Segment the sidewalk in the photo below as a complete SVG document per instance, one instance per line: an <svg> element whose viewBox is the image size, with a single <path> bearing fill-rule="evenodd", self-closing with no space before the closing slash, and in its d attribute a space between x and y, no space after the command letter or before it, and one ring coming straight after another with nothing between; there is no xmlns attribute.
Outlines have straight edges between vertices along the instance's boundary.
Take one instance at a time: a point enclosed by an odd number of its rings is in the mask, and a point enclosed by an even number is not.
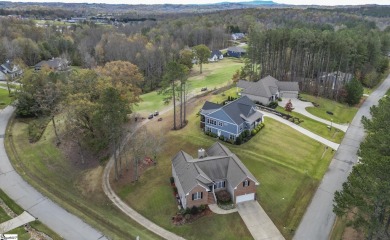
<svg viewBox="0 0 390 240"><path fill-rule="evenodd" d="M217 214L228 214L233 213L238 211L237 208L232 209L228 210L221 209L217 204L209 204L208 206L211 211Z"/></svg>
<svg viewBox="0 0 390 240"><path fill-rule="evenodd" d="M8 232L16 228L24 225L30 222L35 221L35 219L32 215L25 211L22 214L12 219L0 224L0 234Z"/></svg>

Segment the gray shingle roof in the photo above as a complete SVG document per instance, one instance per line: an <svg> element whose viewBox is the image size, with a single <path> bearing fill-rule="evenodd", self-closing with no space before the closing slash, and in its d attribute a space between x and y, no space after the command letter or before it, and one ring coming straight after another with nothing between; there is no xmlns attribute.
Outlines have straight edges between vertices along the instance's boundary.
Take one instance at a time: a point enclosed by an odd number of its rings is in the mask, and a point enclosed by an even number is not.
<svg viewBox="0 0 390 240"><path fill-rule="evenodd" d="M263 115L262 114L256 111L256 105L246 96L244 96L240 98L225 105L224 106L215 104L211 105L210 101L205 103L201 110L202 113L207 114L211 112L215 111L219 109L223 111L238 125L242 124L245 120L250 119L250 117L255 115L260 117Z"/></svg>
<svg viewBox="0 0 390 240"><path fill-rule="evenodd" d="M180 185L183 189L184 193L188 193L199 184L206 187L208 184L212 184L214 180L226 179L230 183L233 188L240 184L244 179L248 177L258 184L259 183L239 159L236 155L231 152L230 150L217 141L213 146L206 150L208 156L201 159L194 159L189 155L183 151L180 151L172 160L172 165L175 169Z"/></svg>
<svg viewBox="0 0 390 240"><path fill-rule="evenodd" d="M246 50L241 47L233 46L235 47L230 47L226 50L233 52L247 53L246 52Z"/></svg>
<svg viewBox="0 0 390 240"><path fill-rule="evenodd" d="M285 82L279 81L271 76L268 75L268 76L256 82L252 82L241 80L238 82L237 87L243 88L243 93L258 96L269 98L273 95L277 93L279 89L279 91L299 91L299 87L298 82Z"/></svg>
<svg viewBox="0 0 390 240"><path fill-rule="evenodd" d="M299 91L299 86L298 82L291 82L279 81L278 83L277 81L277 85L280 91Z"/></svg>

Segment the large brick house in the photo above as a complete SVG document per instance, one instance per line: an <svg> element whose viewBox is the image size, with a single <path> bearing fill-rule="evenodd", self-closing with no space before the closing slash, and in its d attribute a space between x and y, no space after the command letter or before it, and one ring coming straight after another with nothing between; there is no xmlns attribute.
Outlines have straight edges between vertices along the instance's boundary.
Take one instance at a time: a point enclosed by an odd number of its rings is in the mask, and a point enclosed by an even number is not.
<svg viewBox="0 0 390 240"><path fill-rule="evenodd" d="M255 200L256 196L256 189L259 183L235 154L233 154L227 147L217 142L208 149L200 149L198 152L198 158L195 159L184 151L180 151L172 160L172 175L174 178L175 184L178 190L178 195L180 203L183 208L198 206L215 202L215 192L219 191L223 189L228 191L231 195L233 202L238 203L246 201Z"/></svg>

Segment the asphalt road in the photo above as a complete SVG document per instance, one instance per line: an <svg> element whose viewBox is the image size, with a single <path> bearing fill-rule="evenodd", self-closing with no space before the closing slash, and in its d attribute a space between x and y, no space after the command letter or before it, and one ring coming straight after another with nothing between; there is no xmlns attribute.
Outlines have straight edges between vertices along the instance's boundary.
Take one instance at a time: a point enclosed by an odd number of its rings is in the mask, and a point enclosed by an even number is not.
<svg viewBox="0 0 390 240"><path fill-rule="evenodd" d="M21 177L13 168L6 153L4 145L4 139L6 127L9 119L14 111L13 107L9 106L0 112L0 187L7 195L28 212L65 239L84 239L88 240L99 239L107 239L104 235L90 226L74 215L71 214L41 194L25 181Z"/></svg>
<svg viewBox="0 0 390 240"><path fill-rule="evenodd" d="M339 147L331 163L304 216L299 226L293 239L300 240L326 240L328 239L335 220L335 215L332 210L333 208L333 200L335 191L342 189L342 185L346 180L354 165L357 161L357 152L361 143L365 137L365 132L361 120L362 116L370 116L370 107L377 104L380 98L384 96L390 87L390 74L383 83L367 98L355 116L346 133L344 138Z"/></svg>

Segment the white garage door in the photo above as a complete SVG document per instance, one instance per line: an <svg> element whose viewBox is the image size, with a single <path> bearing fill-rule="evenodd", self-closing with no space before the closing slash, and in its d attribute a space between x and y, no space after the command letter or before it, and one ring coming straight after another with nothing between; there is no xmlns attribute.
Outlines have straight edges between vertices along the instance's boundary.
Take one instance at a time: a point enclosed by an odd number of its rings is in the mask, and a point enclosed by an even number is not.
<svg viewBox="0 0 390 240"><path fill-rule="evenodd" d="M297 93L289 92L281 92L281 97L284 98L297 98Z"/></svg>
<svg viewBox="0 0 390 240"><path fill-rule="evenodd" d="M255 198L255 193L250 193L252 194L241 195L236 197L236 203L244 202L247 201L254 200Z"/></svg>

